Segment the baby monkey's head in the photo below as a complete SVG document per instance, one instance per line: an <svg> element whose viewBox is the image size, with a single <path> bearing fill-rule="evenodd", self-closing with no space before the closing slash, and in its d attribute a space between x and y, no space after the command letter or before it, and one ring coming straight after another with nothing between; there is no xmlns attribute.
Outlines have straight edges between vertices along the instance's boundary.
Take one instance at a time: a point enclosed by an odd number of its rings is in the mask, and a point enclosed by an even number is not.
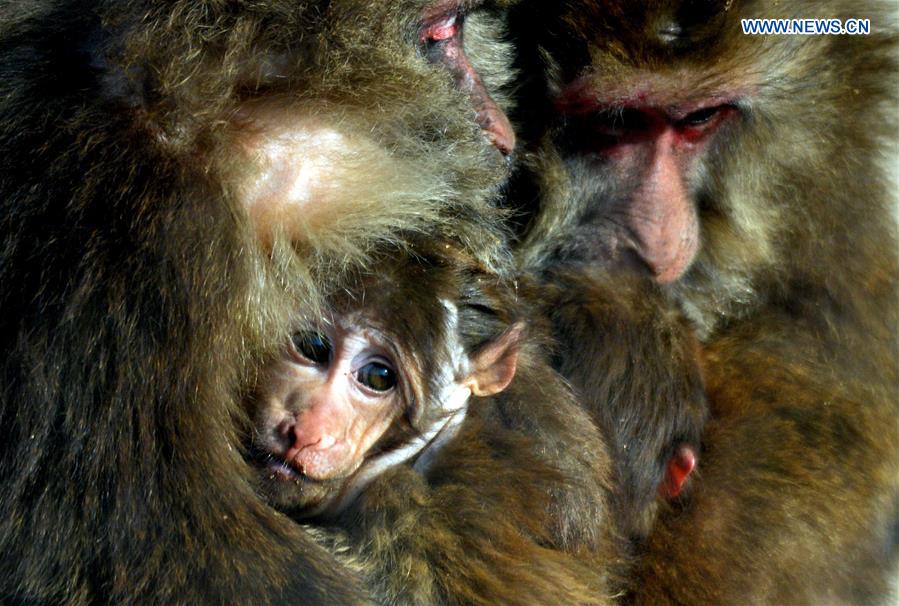
<svg viewBox="0 0 899 606"><path fill-rule="evenodd" d="M334 515L346 507L373 478L396 464L410 462L423 472L444 443L453 437L464 419L471 396L484 397L504 391L515 375L523 329L514 285L489 272L451 244L416 245L413 253L385 253L374 270L358 275L351 286L330 297L327 317L293 333L262 372L250 406L253 424L252 453L259 466L263 491L277 507L301 516Z"/></svg>

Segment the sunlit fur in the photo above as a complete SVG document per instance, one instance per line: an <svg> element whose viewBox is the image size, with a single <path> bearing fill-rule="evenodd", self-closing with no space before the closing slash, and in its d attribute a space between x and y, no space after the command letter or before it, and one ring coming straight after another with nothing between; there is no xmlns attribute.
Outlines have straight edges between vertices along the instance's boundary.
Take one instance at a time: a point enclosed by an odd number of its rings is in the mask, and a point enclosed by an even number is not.
<svg viewBox="0 0 899 606"><path fill-rule="evenodd" d="M0 601L35 604L355 604L365 599L358 578L297 527L254 495L233 422L243 416L238 400L257 363L304 314L313 316L323 293L336 291L349 269L369 266L371 249L385 242L402 245L406 234L446 235L490 266L503 264L502 242L491 201L507 166L476 125L469 99L441 66L428 63L417 47L423 1L233 2L186 0L163 2L34 2L0 10L0 148L5 159L0 180L0 341L2 345L0 480ZM347 167L342 191L330 197L328 209L269 233L257 233L239 200L258 158L246 152L246 108L259 99L368 141Z"/></svg>

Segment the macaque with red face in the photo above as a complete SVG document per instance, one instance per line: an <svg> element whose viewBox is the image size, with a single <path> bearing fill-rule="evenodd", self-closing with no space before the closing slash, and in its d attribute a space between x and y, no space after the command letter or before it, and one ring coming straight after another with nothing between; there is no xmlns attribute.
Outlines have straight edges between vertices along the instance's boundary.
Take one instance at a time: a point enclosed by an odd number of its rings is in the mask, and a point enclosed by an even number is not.
<svg viewBox="0 0 899 606"><path fill-rule="evenodd" d="M337 528L348 538L378 600L384 603L460 604L541 603L556 598L567 604L609 604L608 572L618 565L613 548L613 533L606 510L608 464L604 443L561 379L543 361L522 320L526 308L512 283L507 284L452 247L423 242L415 245L415 256L387 255L382 266L329 300L329 309L316 330L295 332L280 354L263 367L249 403L254 424L249 452L257 465L261 491L281 510L295 518Z"/></svg>
<svg viewBox="0 0 899 606"><path fill-rule="evenodd" d="M637 535L637 566L624 602L656 606L666 604L894 604L899 560L899 332L899 259L893 183L897 122L897 43L895 3L878 1L781 2L774 0L574 0L556 3L524 2L512 18L523 75L519 140L525 159L510 198L524 213L519 250L523 263L541 272L556 290L547 307L568 342L559 364L611 436L621 477L648 478L643 495L674 481L687 469L679 431L693 431L687 445L700 460L691 488ZM627 288L608 290L606 282L638 285L635 309L634 339L651 342L676 317L697 345L682 355L614 355L605 345L615 324L608 302L626 297ZM868 35L747 35L741 26L744 19L824 19L870 18ZM664 397L686 362L701 369L709 416L677 417L680 399ZM652 396L641 405L625 395L629 387ZM631 454L650 450L652 465Z"/></svg>

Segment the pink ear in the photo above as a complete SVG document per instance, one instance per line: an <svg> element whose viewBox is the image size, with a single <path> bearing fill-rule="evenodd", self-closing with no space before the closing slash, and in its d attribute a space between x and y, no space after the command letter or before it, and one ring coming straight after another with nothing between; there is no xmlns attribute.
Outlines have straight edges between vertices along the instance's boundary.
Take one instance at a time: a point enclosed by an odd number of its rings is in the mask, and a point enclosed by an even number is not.
<svg viewBox="0 0 899 606"><path fill-rule="evenodd" d="M666 475L659 488L660 495L670 499L679 496L687 479L696 467L696 455L691 446L681 445L668 462L666 470Z"/></svg>
<svg viewBox="0 0 899 606"><path fill-rule="evenodd" d="M516 372L521 340L524 330L524 323L518 322L508 329L499 337L481 347L472 357L472 373L466 382L475 396L489 396L503 391L511 382Z"/></svg>

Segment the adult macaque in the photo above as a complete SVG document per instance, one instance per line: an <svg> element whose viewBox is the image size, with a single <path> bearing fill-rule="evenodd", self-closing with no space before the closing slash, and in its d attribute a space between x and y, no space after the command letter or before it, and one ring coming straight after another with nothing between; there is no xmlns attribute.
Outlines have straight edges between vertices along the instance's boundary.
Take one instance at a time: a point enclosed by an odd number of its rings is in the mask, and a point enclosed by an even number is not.
<svg viewBox="0 0 899 606"><path fill-rule="evenodd" d="M297 518L332 519L346 531L378 600L388 604L610 604L607 573L619 565L605 508L608 466L604 443L563 382L542 359L533 339L524 336L525 307L513 286L488 273L473 260L444 245L416 244L414 256L387 255L379 270L339 293L319 331L295 333L285 351L264 368L251 404L255 421L252 435L262 490L277 507Z"/></svg>
<svg viewBox="0 0 899 606"><path fill-rule="evenodd" d="M59 0L0 8L0 147L4 160L0 184L0 421L4 429L0 460L0 602L23 604L356 604L366 598L355 575L312 541L308 533L255 496L252 469L241 457L234 421L242 416L240 396L263 353L277 347L299 308L314 317L318 299L339 286L349 270L368 265L370 249L381 241L402 245L403 233L451 234L488 266L501 246L489 200L504 174L512 138L507 124L457 43L463 20L448 32L441 24L463 9L463 2L305 1L230 3L195 0L160 2L80 2ZM482 27L478 50L503 56ZM464 2L466 12L480 11L480 2Z"/></svg>
<svg viewBox="0 0 899 606"><path fill-rule="evenodd" d="M649 1L583 1L553 4L529 2L512 21L521 47L520 65L529 78L522 88L521 135L529 165L511 191L531 219L523 225L521 251L527 264L549 271L642 272L660 294L659 314L681 308L696 327L711 416L703 438L701 471L685 508L664 512L644 545L626 602L637 604L891 604L889 584L897 572L897 518L899 514L899 318L896 226L884 163L896 132L896 37L889 2ZM744 36L741 18L870 18L873 32L864 36ZM610 397L601 418L613 421L621 403ZM576 386L589 391L591 385L575 375ZM643 432L663 431L648 421ZM535 184L540 196L524 195Z"/></svg>

